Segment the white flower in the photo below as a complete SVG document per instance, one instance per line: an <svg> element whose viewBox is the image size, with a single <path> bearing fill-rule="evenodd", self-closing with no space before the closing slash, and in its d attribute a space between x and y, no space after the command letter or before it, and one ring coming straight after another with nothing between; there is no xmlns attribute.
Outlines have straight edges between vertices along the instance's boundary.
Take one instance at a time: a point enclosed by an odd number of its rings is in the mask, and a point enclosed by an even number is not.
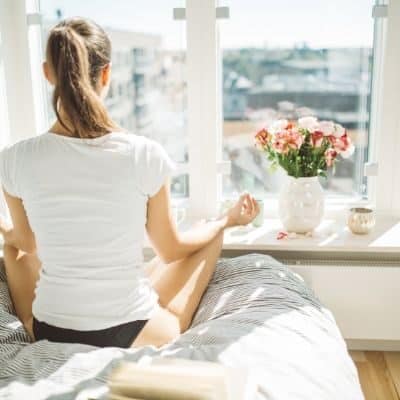
<svg viewBox="0 0 400 400"><path fill-rule="evenodd" d="M333 135L334 136L338 138L342 137L345 133L346 132L344 127L339 124L334 124L334 128Z"/></svg>
<svg viewBox="0 0 400 400"><path fill-rule="evenodd" d="M268 130L271 134L275 134L284 130L285 130L288 124L288 120L284 119L279 119L281 120L276 120L269 125Z"/></svg>
<svg viewBox="0 0 400 400"><path fill-rule="evenodd" d="M331 121L321 121L318 126L317 129L318 131L322 132L324 136L329 136L333 134L335 129L335 126L333 122Z"/></svg>
<svg viewBox="0 0 400 400"><path fill-rule="evenodd" d="M305 129L312 133L313 132L317 130L319 124L317 118L310 116L306 117L305 117L298 119L298 124L300 128Z"/></svg>
<svg viewBox="0 0 400 400"><path fill-rule="evenodd" d="M350 144L348 148L340 153L343 158L348 158L352 156L355 150L355 146L352 144Z"/></svg>

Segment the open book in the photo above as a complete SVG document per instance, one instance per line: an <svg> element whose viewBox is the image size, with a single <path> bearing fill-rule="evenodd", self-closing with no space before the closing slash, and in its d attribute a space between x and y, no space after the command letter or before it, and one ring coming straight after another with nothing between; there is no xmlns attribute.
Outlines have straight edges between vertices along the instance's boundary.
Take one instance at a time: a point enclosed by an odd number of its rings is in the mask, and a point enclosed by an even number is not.
<svg viewBox="0 0 400 400"><path fill-rule="evenodd" d="M109 379L109 399L114 400L253 400L257 388L255 382L252 382L246 370L226 367L216 363L167 358L154 358L146 357L135 363L123 363L113 371Z"/></svg>

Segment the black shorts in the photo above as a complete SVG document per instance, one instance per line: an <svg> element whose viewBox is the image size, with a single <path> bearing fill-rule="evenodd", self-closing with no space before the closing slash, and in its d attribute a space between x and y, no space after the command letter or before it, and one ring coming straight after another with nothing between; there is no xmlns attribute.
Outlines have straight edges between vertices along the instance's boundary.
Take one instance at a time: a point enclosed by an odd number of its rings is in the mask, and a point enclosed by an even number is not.
<svg viewBox="0 0 400 400"><path fill-rule="evenodd" d="M101 347L114 347L129 348L132 344L143 328L147 321L148 320L139 320L112 327L106 329L90 331L81 331L56 327L39 321L34 318L33 321L33 332L36 340L40 340L45 339L54 342L76 343L85 344Z"/></svg>

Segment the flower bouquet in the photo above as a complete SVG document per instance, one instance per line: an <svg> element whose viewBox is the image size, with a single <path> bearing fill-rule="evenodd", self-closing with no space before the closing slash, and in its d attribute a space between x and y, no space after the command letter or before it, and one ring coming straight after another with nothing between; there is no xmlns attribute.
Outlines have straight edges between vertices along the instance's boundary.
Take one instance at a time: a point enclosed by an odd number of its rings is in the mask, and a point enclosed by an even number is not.
<svg viewBox="0 0 400 400"><path fill-rule="evenodd" d="M299 233L309 232L320 224L323 214L324 202L322 189L318 180L319 176L326 177L326 171L330 168L335 166L339 155L343 158L348 158L354 153L354 146L344 127L331 121L319 121L313 117L304 117L295 122L291 122L287 120L276 120L266 129L260 130L255 137L257 146L264 152L271 163L271 168L275 169L280 165L287 173L288 179L281 192L279 203L279 210L281 221L287 230Z"/></svg>
<svg viewBox="0 0 400 400"><path fill-rule="evenodd" d="M272 123L268 128L260 130L256 135L256 142L259 148L265 152L269 161L271 161L273 168L280 166L286 171L288 175L296 178L305 177L326 176L326 172L328 168L333 167L339 155L344 158L348 158L354 153L354 146L346 131L342 126L331 121L319 121L313 117L305 117L299 119L297 123L284 120L278 120Z"/></svg>

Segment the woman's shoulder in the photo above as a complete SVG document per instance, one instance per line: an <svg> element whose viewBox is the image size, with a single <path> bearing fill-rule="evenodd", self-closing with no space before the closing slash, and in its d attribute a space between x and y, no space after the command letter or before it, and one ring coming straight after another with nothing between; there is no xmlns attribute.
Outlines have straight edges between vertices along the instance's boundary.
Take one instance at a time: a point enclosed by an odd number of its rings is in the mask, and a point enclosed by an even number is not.
<svg viewBox="0 0 400 400"><path fill-rule="evenodd" d="M132 133L127 132L125 135L125 139L129 141L133 147L134 147L140 150L142 149L145 150L154 146L158 146L160 144L154 140L148 137Z"/></svg>
<svg viewBox="0 0 400 400"><path fill-rule="evenodd" d="M129 140L132 150L134 155L139 158L144 157L148 158L149 157L155 157L159 156L164 155L165 151L162 145L158 142L150 138L141 135L133 134L128 133L126 139Z"/></svg>
<svg viewBox="0 0 400 400"><path fill-rule="evenodd" d="M13 144L10 144L1 150L0 155L0 180L2 185L8 193L16 197L22 197L22 187L25 185L21 185L21 176L25 176L25 172L31 171L34 164L32 161L37 160L36 154L36 148L41 147L36 145L43 140L42 134L30 138L19 141ZM43 157L43 152L39 155Z"/></svg>
<svg viewBox="0 0 400 400"><path fill-rule="evenodd" d="M158 142L150 138L140 135L132 134L128 136L131 142L133 155L135 164L144 166L146 169L150 168L154 168L159 169L161 165L165 165L171 170L175 169L175 165L170 158L168 154L162 145Z"/></svg>
<svg viewBox="0 0 400 400"><path fill-rule="evenodd" d="M6 145L1 151L2 156L11 155L15 155L22 151L23 151L26 156L28 152L29 154L29 150L36 148L38 144L43 142L46 138L46 134L45 133L37 135L21 140L17 142Z"/></svg>

